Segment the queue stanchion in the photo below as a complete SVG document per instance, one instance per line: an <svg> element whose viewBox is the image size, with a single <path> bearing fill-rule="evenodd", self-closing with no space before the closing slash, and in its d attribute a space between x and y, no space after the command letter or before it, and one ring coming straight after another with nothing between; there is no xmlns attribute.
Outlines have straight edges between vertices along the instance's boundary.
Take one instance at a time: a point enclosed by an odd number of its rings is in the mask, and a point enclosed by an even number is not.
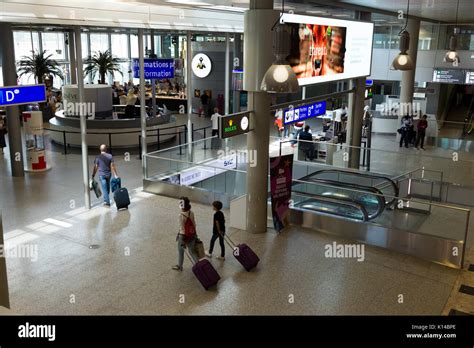
<svg viewBox="0 0 474 348"><path fill-rule="evenodd" d="M109 143L109 153L112 154L112 138L111 133L108 133Z"/></svg>
<svg viewBox="0 0 474 348"><path fill-rule="evenodd" d="M192 122L191 127L191 141L194 142L194 125Z"/></svg>
<svg viewBox="0 0 474 348"><path fill-rule="evenodd" d="M139 159L142 160L142 148L141 139L141 135L138 136L139 152Z"/></svg>
<svg viewBox="0 0 474 348"><path fill-rule="evenodd" d="M207 140L205 140L206 138L206 127L203 128L204 132L203 134L204 140L204 145L203 149L207 150L205 149L207 149L207 145L205 144L207 144Z"/></svg>
<svg viewBox="0 0 474 348"><path fill-rule="evenodd" d="M182 155L182 147L181 136L181 132L179 132L179 137L178 135L179 141L179 155Z"/></svg>
<svg viewBox="0 0 474 348"><path fill-rule="evenodd" d="M61 132L63 133L63 141L64 151L64 155L67 155L67 146L66 135L66 131Z"/></svg>
<svg viewBox="0 0 474 348"><path fill-rule="evenodd" d="M159 152L160 148L160 130L158 127L157 132L157 149Z"/></svg>

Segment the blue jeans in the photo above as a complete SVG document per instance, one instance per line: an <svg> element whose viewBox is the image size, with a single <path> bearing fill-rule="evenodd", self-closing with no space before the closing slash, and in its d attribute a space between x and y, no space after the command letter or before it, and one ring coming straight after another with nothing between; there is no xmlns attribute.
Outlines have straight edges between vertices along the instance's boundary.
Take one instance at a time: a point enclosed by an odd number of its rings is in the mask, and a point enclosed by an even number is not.
<svg viewBox="0 0 474 348"><path fill-rule="evenodd" d="M182 234L178 234L178 241L177 239L178 245L178 263L179 267L183 268L184 258L185 248L185 244L183 240L184 236ZM195 253L195 242L196 238L195 238L188 242L186 246L191 256L194 260L194 262L198 262L199 259Z"/></svg>
<svg viewBox="0 0 474 348"><path fill-rule="evenodd" d="M297 129L299 130L294 130L294 137L292 141L291 142L292 145L296 144L297 142L298 144L298 137L300 133L303 129Z"/></svg>
<svg viewBox="0 0 474 348"><path fill-rule="evenodd" d="M99 176L100 181L102 189L104 199L104 203L110 204L110 199L109 195L110 189L110 181L111 177L109 176Z"/></svg>

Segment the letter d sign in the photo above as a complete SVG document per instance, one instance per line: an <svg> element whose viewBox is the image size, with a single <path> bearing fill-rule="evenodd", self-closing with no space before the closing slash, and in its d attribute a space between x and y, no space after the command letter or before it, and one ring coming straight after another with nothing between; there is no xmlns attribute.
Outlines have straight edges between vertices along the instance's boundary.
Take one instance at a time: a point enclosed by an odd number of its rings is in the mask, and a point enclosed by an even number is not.
<svg viewBox="0 0 474 348"><path fill-rule="evenodd" d="M12 91L6 91L6 101L9 102L13 101L14 99L14 92Z"/></svg>

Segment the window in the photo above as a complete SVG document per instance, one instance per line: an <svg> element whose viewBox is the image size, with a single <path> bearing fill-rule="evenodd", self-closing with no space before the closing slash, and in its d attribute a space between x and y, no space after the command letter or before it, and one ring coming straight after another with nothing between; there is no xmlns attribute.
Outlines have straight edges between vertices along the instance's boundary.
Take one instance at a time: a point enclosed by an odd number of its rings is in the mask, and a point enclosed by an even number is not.
<svg viewBox="0 0 474 348"><path fill-rule="evenodd" d="M51 32L43 32L42 35L42 42L43 50L46 50L47 55L52 55L50 59L59 60L66 60L65 45L65 39L63 31L59 33Z"/></svg>
<svg viewBox="0 0 474 348"><path fill-rule="evenodd" d="M132 34L131 33L130 38L131 54L131 58L139 58L138 47L138 35Z"/></svg>
<svg viewBox="0 0 474 348"><path fill-rule="evenodd" d="M21 60L25 56L32 56L32 50L39 51L40 49L38 32L20 31L14 31L13 36L14 34L14 38L15 60L17 61Z"/></svg>
<svg viewBox="0 0 474 348"><path fill-rule="evenodd" d="M108 34L104 33L91 33L90 36L90 47L91 55L93 55L100 51L103 52L109 50L109 38Z"/></svg>
<svg viewBox="0 0 474 348"><path fill-rule="evenodd" d="M434 50L437 48L438 34L438 25L436 24L421 22L419 35L418 50Z"/></svg>
<svg viewBox="0 0 474 348"><path fill-rule="evenodd" d="M128 35L126 34L112 34L111 37L111 51L113 55L119 58L129 59L128 44Z"/></svg>
<svg viewBox="0 0 474 348"><path fill-rule="evenodd" d="M89 55L89 47L88 34L86 33L81 33L81 41L82 57L83 59L87 59Z"/></svg>
<svg viewBox="0 0 474 348"><path fill-rule="evenodd" d="M374 31L374 37L373 48L382 48L386 49L390 48L390 43L391 27L389 26L375 26Z"/></svg>

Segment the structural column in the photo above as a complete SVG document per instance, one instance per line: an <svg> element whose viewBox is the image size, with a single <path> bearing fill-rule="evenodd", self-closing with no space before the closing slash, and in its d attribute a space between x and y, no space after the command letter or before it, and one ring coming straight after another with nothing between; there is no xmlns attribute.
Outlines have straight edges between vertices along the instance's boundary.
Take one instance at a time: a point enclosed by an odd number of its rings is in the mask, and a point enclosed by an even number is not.
<svg viewBox="0 0 474 348"><path fill-rule="evenodd" d="M225 108L224 112L227 116L230 112L230 76L231 72L230 67L230 37L229 33L226 33L226 42L225 63L225 94L224 98Z"/></svg>
<svg viewBox="0 0 474 348"><path fill-rule="evenodd" d="M192 61L192 33L188 31L187 33L186 48L186 87L187 109L187 128L188 158L189 161L192 161L192 117L191 119L192 113L192 100L193 96L192 87L192 71L191 67Z"/></svg>
<svg viewBox="0 0 474 348"><path fill-rule="evenodd" d="M69 31L67 32L68 38L69 57L70 63L70 75L71 79L70 83L73 84L77 84L77 71L76 73L77 66L76 62L75 43L75 38L74 33L73 31Z"/></svg>
<svg viewBox="0 0 474 348"><path fill-rule="evenodd" d="M400 98L399 119L400 123L401 118L407 113L412 113L413 107L413 98L415 79L416 65L418 45L419 34L420 26L420 21L413 19L409 19L407 29L410 35L410 43L408 53L413 63L414 68L412 70L402 71L401 86Z"/></svg>
<svg viewBox="0 0 474 348"><path fill-rule="evenodd" d="M139 90L140 94L140 114L141 124L142 160L142 174L144 180L146 177L146 165L147 143L147 126L146 121L147 117L146 113L145 90L144 60L144 34L143 29L138 29L138 42L139 56L140 78L140 86Z"/></svg>
<svg viewBox="0 0 474 348"><path fill-rule="evenodd" d="M349 95L349 103L348 107L349 115L346 136L346 144L350 145L349 149L348 168L359 169L360 165L360 151L362 136L362 129L364 109L365 93L365 85L366 77L351 79L350 86L351 88L355 88L355 92ZM363 21L371 21L371 13L367 12L359 12L359 19Z"/></svg>
<svg viewBox="0 0 474 348"><path fill-rule="evenodd" d="M10 106L6 108L6 113L8 130L9 150L12 176L17 177L24 177L24 170L22 144L20 114L18 106ZM13 34L11 26L9 23L0 23L0 56L2 65L4 86L13 86L17 85L17 80L15 60L14 49Z"/></svg>
<svg viewBox="0 0 474 348"><path fill-rule="evenodd" d="M81 31L80 27L74 27L75 41L75 48L77 71L77 79L79 102L80 107L79 107L81 142L82 163L83 175L83 181L85 204L86 209L91 209L91 203L89 185L89 173L88 154L87 131L87 115L85 113L86 108L84 107L85 103L84 82L83 71L82 52Z"/></svg>
<svg viewBox="0 0 474 348"><path fill-rule="evenodd" d="M233 70L241 70L243 65L243 59L241 51L242 51L241 46L242 45L241 34L237 32L234 36L233 63ZM233 113L240 112L240 90L233 90Z"/></svg>
<svg viewBox="0 0 474 348"><path fill-rule="evenodd" d="M251 0L249 8L245 15L244 24L244 88L249 94L249 110L253 112L250 118L250 131L247 136L247 150L253 152L253 156L257 159L254 166L247 164L247 220L246 224L248 233L263 233L267 231L267 206L269 163L269 120L271 116L269 94L260 90L261 82L266 71L271 65L274 58L272 54L272 34L271 29L278 17L279 12L273 10L273 0Z"/></svg>

